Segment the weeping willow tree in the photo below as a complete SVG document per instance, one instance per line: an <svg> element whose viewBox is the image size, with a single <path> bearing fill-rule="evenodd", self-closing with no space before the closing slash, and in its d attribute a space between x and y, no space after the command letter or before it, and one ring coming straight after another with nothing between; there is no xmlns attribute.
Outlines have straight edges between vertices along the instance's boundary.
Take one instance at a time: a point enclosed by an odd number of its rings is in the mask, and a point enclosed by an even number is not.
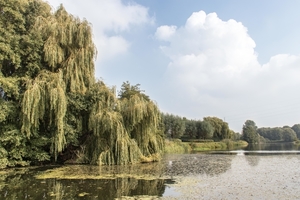
<svg viewBox="0 0 300 200"><path fill-rule="evenodd" d="M75 131L71 129L82 127L82 121L78 121L72 126L64 119L68 110L68 101L74 93L78 93L84 95L88 89L94 82L94 61L96 53L95 46L92 40L92 33L90 24L85 20L82 21L66 12L62 5L53 15L45 16L38 16L34 25L33 29L41 33L44 44L43 47L43 61L45 64L45 70L41 70L38 75L34 80L28 82L22 103L23 121L22 132L26 134L28 138L33 134L39 134L44 130L50 138L51 144L50 151L56 159L58 154L62 152L67 143L65 134L69 134L70 140L74 141L78 135L72 136ZM69 110L68 118L72 118L72 111Z"/></svg>
<svg viewBox="0 0 300 200"><path fill-rule="evenodd" d="M96 84L97 88L94 90L99 92L98 97L99 97L93 105L90 115L89 127L93 134L88 141L88 149L87 153L90 163L107 164L123 164L158 160L159 156L162 152L164 143L163 137L158 132L158 124L160 120L160 113L156 105L140 91L138 87L134 90L135 86L131 87L128 82L123 84L119 99L117 99L114 90L108 88L101 82ZM129 88L125 88L125 85L129 85Z"/></svg>
<svg viewBox="0 0 300 200"><path fill-rule="evenodd" d="M149 156L156 153L159 153L162 148L162 137L157 134L158 129L158 125L160 121L160 112L157 107L152 101L148 101L140 95L136 94L127 99L127 98L122 99L122 108L121 112L124 120L124 124L128 133L132 138L136 140L141 151L145 156Z"/></svg>
<svg viewBox="0 0 300 200"><path fill-rule="evenodd" d="M149 158L152 160L158 159L161 154L164 147L164 141L162 132L160 129L161 117L161 113L155 103L149 99L149 97L143 93L143 91L139 89L139 84L131 86L128 82L124 82L121 88L119 95L121 103L121 115L122 113L125 128L131 138L135 140L141 152L145 159Z"/></svg>
<svg viewBox="0 0 300 200"><path fill-rule="evenodd" d="M105 86L102 82L95 83L95 89L99 94L96 96L100 97L95 101L91 110L89 123L89 127L93 134L87 142L89 162L93 163L113 165L111 164L124 164L137 162L141 157L142 155L137 145L136 141L130 138L124 126L123 122L123 118L120 112L120 101L116 97L114 89L110 89Z"/></svg>
<svg viewBox="0 0 300 200"><path fill-rule="evenodd" d="M94 61L96 53L96 49L92 39L92 34L91 25L85 20L81 21L80 19L73 16L66 12L62 4L57 11L52 15L46 18L41 16L38 17L35 25L36 30L43 33L44 45L44 61L47 62L49 71L55 72L62 69L63 73L63 77L69 92L85 93L89 86L95 82L94 77Z"/></svg>
<svg viewBox="0 0 300 200"><path fill-rule="evenodd" d="M66 114L67 107L67 103L65 91L65 84L62 78L62 73L59 71L58 73L54 73L47 71L41 71L37 77L33 80L28 81L27 85L27 89L24 95L22 103L23 122L22 131L29 139L31 135L37 135L41 132L45 131L48 129L51 134L51 153L54 153L56 160L57 156L57 153L62 151L66 143L64 132L64 118ZM39 129L42 125L43 130Z"/></svg>
<svg viewBox="0 0 300 200"><path fill-rule="evenodd" d="M128 82L124 83L118 98L114 88L108 88L103 82L95 80L94 73L95 68L94 63L97 52L92 39L91 25L85 20L81 20L68 13L62 5L54 12L48 4L40 0L0 0L0 33L0 109L0 167L20 165L50 161L64 161L70 159L75 159L94 164L124 164L145 161L157 160L163 149L163 139L159 131L160 113L155 103L139 89L139 85L131 86ZM78 159L81 155L83 159Z"/></svg>

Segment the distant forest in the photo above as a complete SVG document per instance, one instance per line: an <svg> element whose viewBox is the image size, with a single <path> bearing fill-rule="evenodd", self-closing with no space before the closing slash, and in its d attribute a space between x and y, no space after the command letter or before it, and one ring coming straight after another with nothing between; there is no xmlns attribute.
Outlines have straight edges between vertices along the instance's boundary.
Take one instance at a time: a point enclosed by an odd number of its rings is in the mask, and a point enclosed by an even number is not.
<svg viewBox="0 0 300 200"><path fill-rule="evenodd" d="M300 124L296 124L291 127L287 126L281 127L276 127L272 128L268 127L264 127L258 128L255 123L255 122L251 120L247 120L243 126L243 130L242 139L248 142L249 143L255 143L276 142L292 142L296 141L300 139Z"/></svg>
<svg viewBox="0 0 300 200"><path fill-rule="evenodd" d="M268 128L263 127L259 128L256 126L255 122L251 120L247 120L243 126L243 129L241 134L230 129L227 123L220 119L216 117L204 117L203 120L190 120L186 118L171 114L166 114L162 113L162 117L164 125L164 133L166 138L176 138L188 141L192 141L194 139L200 139L204 140L211 139L215 141L219 141L224 139L239 140L244 140L250 143L282 142L292 142L297 141L300 137L300 124L296 124L291 127L287 126L282 127Z"/></svg>
<svg viewBox="0 0 300 200"><path fill-rule="evenodd" d="M212 139L218 141L225 139L240 140L240 134L235 132L229 128L228 124L222 120L216 117L206 117L202 120L191 120L186 118L171 114L166 113L162 113L162 121L163 119L165 138L196 139Z"/></svg>

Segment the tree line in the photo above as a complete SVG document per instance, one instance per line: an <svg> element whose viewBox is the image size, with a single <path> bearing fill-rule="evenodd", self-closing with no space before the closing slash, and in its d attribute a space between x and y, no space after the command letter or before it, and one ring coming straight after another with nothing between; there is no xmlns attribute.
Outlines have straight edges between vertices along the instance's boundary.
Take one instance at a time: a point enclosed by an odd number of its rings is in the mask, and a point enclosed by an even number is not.
<svg viewBox="0 0 300 200"><path fill-rule="evenodd" d="M275 142L292 142L297 141L300 137L300 124L296 124L291 127L287 126L269 128L271 127L264 127L258 128L255 123L255 122L251 120L247 120L243 126L242 137L242 139L248 142L249 143L254 143Z"/></svg>
<svg viewBox="0 0 300 200"><path fill-rule="evenodd" d="M164 133L166 138L170 138L174 139L178 138L191 139L212 139L218 141L225 139L240 140L240 134L230 129L227 123L220 119L216 117L204 117L203 120L195 120L189 119L175 115L166 113L162 113L162 117L164 128Z"/></svg>

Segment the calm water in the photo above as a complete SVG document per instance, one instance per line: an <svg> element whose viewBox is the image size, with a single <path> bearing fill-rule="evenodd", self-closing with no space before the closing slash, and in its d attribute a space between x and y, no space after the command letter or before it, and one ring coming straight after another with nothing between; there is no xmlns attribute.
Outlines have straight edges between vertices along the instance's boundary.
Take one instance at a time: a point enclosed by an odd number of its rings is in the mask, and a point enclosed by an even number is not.
<svg viewBox="0 0 300 200"><path fill-rule="evenodd" d="M26 168L11 170L0 171L0 199L95 199L112 199L124 197L146 197L174 199L277 199L300 199L299 187L300 183L300 154L299 147L292 144L268 144L248 147L240 150L192 154L166 155L162 162L136 165L107 167L89 166L78 166Z"/></svg>

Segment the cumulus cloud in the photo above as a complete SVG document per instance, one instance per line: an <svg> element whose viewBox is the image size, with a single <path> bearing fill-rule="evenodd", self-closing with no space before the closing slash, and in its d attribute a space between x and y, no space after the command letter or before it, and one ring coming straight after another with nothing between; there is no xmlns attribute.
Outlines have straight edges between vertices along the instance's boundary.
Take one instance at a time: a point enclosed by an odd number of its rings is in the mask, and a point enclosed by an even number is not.
<svg viewBox="0 0 300 200"><path fill-rule="evenodd" d="M160 40L166 40L166 41L170 40L171 36L176 32L177 27L175 26L168 26L164 25L166 26L161 26L157 28L157 30L155 34L156 38Z"/></svg>
<svg viewBox="0 0 300 200"><path fill-rule="evenodd" d="M125 39L122 35L123 32L130 31L130 28L141 25L147 23L153 23L153 19L148 15L148 9L138 4L132 3L125 4L120 0L89 0L89 2L84 1L80 0L47 0L55 9L61 4L63 4L67 11L75 16L80 16L80 18L85 18L92 24L93 28L93 32L95 36L95 41L98 51L98 61L109 59L117 55L127 52L130 46L130 42Z"/></svg>
<svg viewBox="0 0 300 200"><path fill-rule="evenodd" d="M98 54L100 58L100 60L108 59L112 59L115 56L123 53L128 51L129 47L130 47L130 43L122 37L120 36L109 36L102 34L103 35L98 35L98 37L94 40L97 45Z"/></svg>
<svg viewBox="0 0 300 200"><path fill-rule="evenodd" d="M235 124L234 128L239 129L246 120L252 117L256 118L263 125L271 124L271 118L264 118L256 114L268 107L270 114L284 104L271 103L279 100L283 101L296 97L296 93L292 88L300 86L300 79L296 77L300 72L300 56L283 54L273 56L268 63L261 65L257 59L257 54L254 49L256 45L253 39L249 36L247 28L243 24L232 19L224 21L218 17L216 13L212 13L206 14L203 10L192 14L187 20L185 25L177 28L167 25L158 27L155 34L156 38L169 41L168 44L160 47L164 54L170 58L170 61L165 76L167 86L174 102L166 104L167 110L176 110L178 114L193 118L199 118L204 116L213 115L217 116L221 118L225 117ZM286 122L277 115L276 121L273 117L272 119L274 123L280 120L284 123ZM289 118L295 118L295 114Z"/></svg>
<svg viewBox="0 0 300 200"><path fill-rule="evenodd" d="M186 85L187 88L193 88L194 93L201 94L203 90L223 88L232 84L237 80L245 82L248 78L240 79L246 72L248 76L253 68L259 68L259 64L257 61L257 56L254 50L256 44L247 33L247 29L240 23L234 20L222 21L214 12L207 15L203 10L197 13L193 13L184 26L173 32L173 37L169 38L171 44L167 46L161 46L161 48L166 55L170 57L171 61L168 67L167 75L172 84ZM160 26L157 30L162 30ZM236 88L238 93L240 88Z"/></svg>

